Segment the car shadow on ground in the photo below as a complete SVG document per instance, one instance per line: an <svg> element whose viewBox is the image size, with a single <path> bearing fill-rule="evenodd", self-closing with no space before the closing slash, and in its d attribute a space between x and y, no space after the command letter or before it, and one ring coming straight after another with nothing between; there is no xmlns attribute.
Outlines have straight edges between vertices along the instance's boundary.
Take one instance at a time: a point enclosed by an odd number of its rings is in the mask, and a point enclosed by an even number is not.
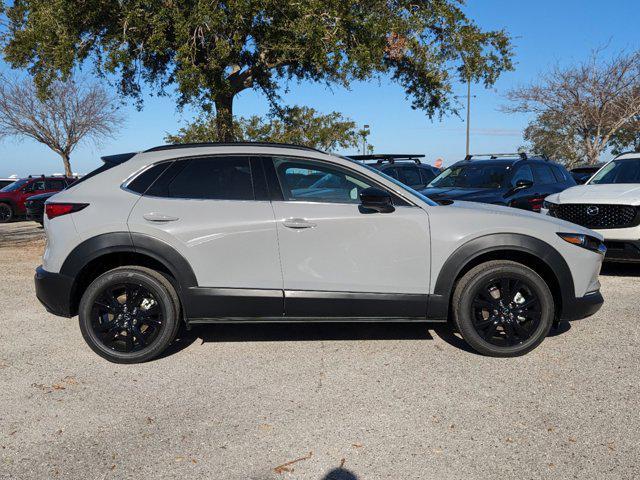
<svg viewBox="0 0 640 480"><path fill-rule="evenodd" d="M433 333L451 346L472 354L478 355L448 324L424 322L416 323L366 323L362 322L342 323L252 323L240 324L217 324L193 326L191 330L182 327L175 341L157 358L163 358L174 354L186 348L195 342L275 342L298 341L325 341L400 340L434 340ZM548 337L557 336L568 332L572 326L567 322L563 322L551 328Z"/></svg>
<svg viewBox="0 0 640 480"><path fill-rule="evenodd" d="M44 232L42 227L35 222L26 221L22 222L14 221L12 222L0 224L0 248L6 248L17 247L37 241L44 240Z"/></svg>
<svg viewBox="0 0 640 480"><path fill-rule="evenodd" d="M601 275L608 276L636 277L640 276L640 263L633 263L604 263L601 270Z"/></svg>

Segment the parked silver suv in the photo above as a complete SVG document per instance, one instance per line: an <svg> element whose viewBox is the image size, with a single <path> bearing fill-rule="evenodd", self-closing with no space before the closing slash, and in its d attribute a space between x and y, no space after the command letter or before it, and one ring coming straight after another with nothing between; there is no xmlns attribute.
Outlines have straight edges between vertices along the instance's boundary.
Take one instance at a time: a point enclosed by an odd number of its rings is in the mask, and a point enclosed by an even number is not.
<svg viewBox="0 0 640 480"><path fill-rule="evenodd" d="M46 203L45 226L48 238L42 266L36 270L36 295L50 312L69 317L78 314L83 336L94 351L111 361L132 363L148 360L160 354L173 340L180 325L226 322L316 322L321 321L452 322L467 342L480 353L496 356L517 356L532 350L545 338L554 321L581 318L595 313L602 304L598 279L604 249L601 235L558 219L504 207L458 202L440 205L378 171L360 163L307 148L286 145L238 143L160 146L141 153L104 157L104 165ZM313 182L300 180L313 175Z"/></svg>

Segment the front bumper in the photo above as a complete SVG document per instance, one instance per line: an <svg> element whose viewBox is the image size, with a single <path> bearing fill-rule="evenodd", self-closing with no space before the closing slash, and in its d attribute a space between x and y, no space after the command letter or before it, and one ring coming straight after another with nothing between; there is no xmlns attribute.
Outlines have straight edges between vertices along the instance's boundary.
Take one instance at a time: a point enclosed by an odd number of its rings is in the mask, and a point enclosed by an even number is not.
<svg viewBox="0 0 640 480"><path fill-rule="evenodd" d="M36 269L35 278L35 285L36 295L47 311L55 315L66 317L70 317L74 315L72 307L72 296L73 278L61 274L48 272L40 266Z"/></svg>
<svg viewBox="0 0 640 480"><path fill-rule="evenodd" d="M569 301L564 300L560 320L579 320L590 316L596 313L601 307L604 301L603 297L599 290L598 291L592 292L582 297L574 298Z"/></svg>

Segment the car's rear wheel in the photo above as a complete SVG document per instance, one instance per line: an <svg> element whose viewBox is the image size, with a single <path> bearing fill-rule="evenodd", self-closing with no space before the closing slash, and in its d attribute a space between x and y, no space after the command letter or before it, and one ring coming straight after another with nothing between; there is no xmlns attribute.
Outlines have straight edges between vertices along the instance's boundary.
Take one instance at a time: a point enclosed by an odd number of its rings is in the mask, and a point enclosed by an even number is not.
<svg viewBox="0 0 640 480"><path fill-rule="evenodd" d="M490 261L477 266L465 274L458 282L453 297L453 319L458 330L466 342L478 352L489 356L508 357L522 355L536 348L546 337L553 323L555 312L554 299L547 283L533 270L519 263L510 261Z"/></svg>
<svg viewBox="0 0 640 480"><path fill-rule="evenodd" d="M179 326L179 299L173 286L162 274L147 268L135 266L128 266L114 269L102 274L91 283L82 296L79 308L79 321L82 335L92 349L107 360L118 363L135 363L147 361L159 355L175 339Z"/></svg>
<svg viewBox="0 0 640 480"><path fill-rule="evenodd" d="M10 221L13 217L13 210L10 205L9 205L5 203L0 203L0 223L6 223Z"/></svg>

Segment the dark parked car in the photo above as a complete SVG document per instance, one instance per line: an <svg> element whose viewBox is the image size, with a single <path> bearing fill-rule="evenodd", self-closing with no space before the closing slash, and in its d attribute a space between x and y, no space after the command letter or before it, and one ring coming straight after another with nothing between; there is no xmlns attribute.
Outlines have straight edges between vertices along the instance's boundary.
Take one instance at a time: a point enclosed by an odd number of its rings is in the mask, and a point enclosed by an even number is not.
<svg viewBox="0 0 640 480"><path fill-rule="evenodd" d="M600 163L595 165L588 165L575 167L570 170L570 172L577 184L581 185L587 182L604 164Z"/></svg>
<svg viewBox="0 0 640 480"><path fill-rule="evenodd" d="M453 200L460 200L509 206L539 212L545 196L559 192L577 184L564 167L543 157L536 156L530 157L523 153L514 154L496 154L468 155L465 159L447 168L433 180L421 192L433 200L440 203Z"/></svg>
<svg viewBox="0 0 640 480"><path fill-rule="evenodd" d="M367 165L376 169L414 189L419 190L426 187L430 181L434 179L441 171L436 167L423 163L420 159L426 157L421 154L372 154L368 155L352 155L348 157L352 159L363 162Z"/></svg>
<svg viewBox="0 0 640 480"><path fill-rule="evenodd" d="M25 202L26 215L27 219L35 221L42 225L44 221L44 212L45 208L44 205L47 199L48 199L58 192L49 192L47 193L41 194L30 197Z"/></svg>

